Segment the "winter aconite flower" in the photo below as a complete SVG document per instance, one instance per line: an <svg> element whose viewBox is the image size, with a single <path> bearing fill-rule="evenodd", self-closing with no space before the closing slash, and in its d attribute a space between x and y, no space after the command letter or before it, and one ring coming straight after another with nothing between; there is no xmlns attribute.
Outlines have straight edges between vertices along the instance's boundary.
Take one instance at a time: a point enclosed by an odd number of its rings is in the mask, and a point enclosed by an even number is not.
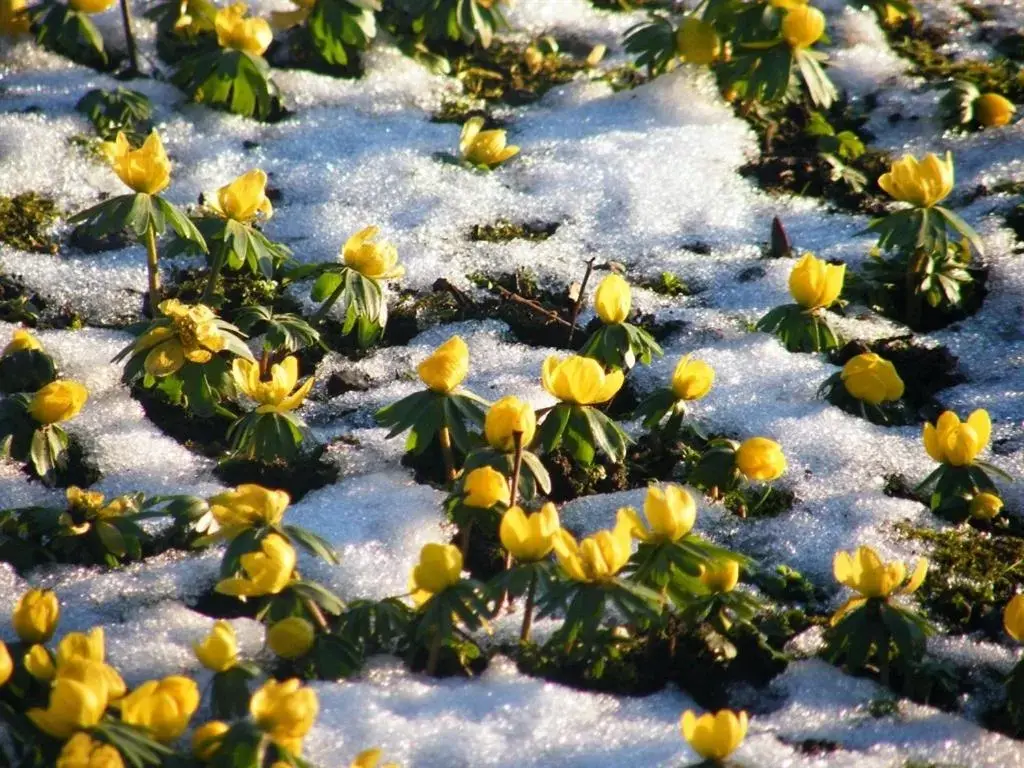
<svg viewBox="0 0 1024 768"><path fill-rule="evenodd" d="M904 384L892 363L871 352L866 352L851 358L844 366L841 373L841 379L847 392L853 397L866 403L876 406L884 402L899 400L904 394Z"/></svg>
<svg viewBox="0 0 1024 768"><path fill-rule="evenodd" d="M167 376L177 372L187 363L203 364L209 362L215 354L223 350L226 344L225 338L217 323L217 317L209 307L201 304L192 305L184 304L175 299L167 299L159 304L160 313L171 320L170 325L162 325L146 332L134 343L134 351L139 352L149 350L144 362L145 373L157 377Z"/></svg>
<svg viewBox="0 0 1024 768"><path fill-rule="evenodd" d="M980 492L971 499L969 510L970 516L976 519L987 520L993 519L999 515L1004 505L1002 499L994 493L988 492Z"/></svg>
<svg viewBox="0 0 1024 768"><path fill-rule="evenodd" d="M22 351L37 350L42 350L42 346L36 338L28 331L21 328L16 328L13 333L11 340L0 353L0 357L4 357Z"/></svg>
<svg viewBox="0 0 1024 768"><path fill-rule="evenodd" d="M743 442L736 451L735 460L737 469L748 479L753 481L768 482L776 479L786 472L787 466L787 461L780 445L775 441L762 437L753 437Z"/></svg>
<svg viewBox="0 0 1024 768"><path fill-rule="evenodd" d="M350 237L343 246L342 255L345 265L365 277L377 280L394 279L402 277L405 273L405 268L398 264L398 253L394 245L387 242L372 242L380 230L375 225L363 229Z"/></svg>
<svg viewBox="0 0 1024 768"><path fill-rule="evenodd" d="M923 431L923 440L926 451L935 461L957 467L972 464L977 456L986 446L989 440L991 431L991 420L986 410L978 409L971 413L966 422L961 422L958 416L952 411L942 413L934 426L930 423L925 423Z"/></svg>
<svg viewBox="0 0 1024 768"><path fill-rule="evenodd" d="M301 406L313 385L314 379L310 377L296 389L298 382L298 359L293 355L289 355L281 363L270 366L269 379L265 380L261 378L260 363L237 357L232 364L232 379L239 390L257 403L256 413L275 413L282 414L290 412Z"/></svg>
<svg viewBox="0 0 1024 768"><path fill-rule="evenodd" d="M1024 595L1018 594L1011 599L1004 610L1003 620L1005 629L1008 634L1018 642L1024 642Z"/></svg>
<svg viewBox="0 0 1024 768"><path fill-rule="evenodd" d="M827 308L837 300L842 290L845 274L846 265L833 265L816 258L812 253L806 253L790 272L789 285L790 293L798 304L807 309Z"/></svg>
<svg viewBox="0 0 1024 768"><path fill-rule="evenodd" d="M781 32L783 39L794 49L808 48L816 43L824 34L826 23L824 14L819 10L808 5L802 5L787 11L782 21Z"/></svg>
<svg viewBox="0 0 1024 768"><path fill-rule="evenodd" d="M682 21L676 33L676 51L679 56L688 63L703 66L713 63L721 54L722 47L720 38L712 25L692 15L687 15Z"/></svg>
<svg viewBox="0 0 1024 768"><path fill-rule="evenodd" d="M421 550L419 562L413 569L410 580L414 603L421 604L432 596L456 584L460 580L464 557L456 546L428 542Z"/></svg>
<svg viewBox="0 0 1024 768"><path fill-rule="evenodd" d="M27 12L28 0L0 0L0 36L12 38L28 34L31 26L30 16Z"/></svg>
<svg viewBox="0 0 1024 768"><path fill-rule="evenodd" d="M557 510L553 503L545 503L539 512L528 515L518 506L510 508L503 517L499 529L499 533L502 544L509 553L519 562L535 562L543 559L549 555L554 547L556 538L561 529Z"/></svg>
<svg viewBox="0 0 1024 768"><path fill-rule="evenodd" d="M868 600L874 598L887 598L895 593L910 594L916 591L924 581L929 564L926 558L919 559L910 578L906 579L906 565L901 561L884 562L870 546L860 546L854 552L838 551L834 558L833 567L835 578L841 583L858 592L859 596L851 598L833 617L833 623Z"/></svg>
<svg viewBox="0 0 1024 768"><path fill-rule="evenodd" d="M581 405L592 405L606 402L614 397L624 383L624 373L620 370L615 370L608 374L595 359L573 355L561 360L553 355L545 359L542 368L542 383L546 391L563 402Z"/></svg>
<svg viewBox="0 0 1024 768"><path fill-rule="evenodd" d="M57 678L72 678L81 682L88 682L91 686L97 680L102 684L104 700L115 700L121 698L126 692L125 683L116 669L105 663L105 635L102 627L95 627L87 633L75 632L69 633L62 638L57 647L56 664Z"/></svg>
<svg viewBox="0 0 1024 768"><path fill-rule="evenodd" d="M6 644L0 639L0 687L6 684L13 672L13 662Z"/></svg>
<svg viewBox="0 0 1024 768"><path fill-rule="evenodd" d="M459 147L460 156L473 165L492 168L508 160L520 151L518 146L506 146L506 130L482 130L485 122L482 117L473 117L465 123L461 131Z"/></svg>
<svg viewBox="0 0 1024 768"><path fill-rule="evenodd" d="M125 134L119 131L114 142L106 142L101 149L110 161L115 172L124 184L136 192L151 195L157 194L170 184L170 162L158 133L154 129L139 149L133 150Z"/></svg>
<svg viewBox="0 0 1024 768"><path fill-rule="evenodd" d="M81 410L88 398L88 391L84 386L75 381L59 380L47 384L35 393L29 402L28 412L33 419L39 423L45 425L67 421L74 418Z"/></svg>
<svg viewBox="0 0 1024 768"><path fill-rule="evenodd" d="M104 12L114 5L117 0L69 0L69 5L75 10L87 14L95 14Z"/></svg>
<svg viewBox="0 0 1024 768"><path fill-rule="evenodd" d="M24 656L23 661L26 671L36 679L49 682L55 678L56 674L56 667L53 658L48 650L42 645L38 644L31 646Z"/></svg>
<svg viewBox="0 0 1024 768"><path fill-rule="evenodd" d="M255 597L280 593L291 581L296 561L296 553L289 542L277 534L272 533L261 539L259 552L248 552L240 556L240 563L245 576L228 578L220 581L216 586L217 592L238 597Z"/></svg>
<svg viewBox="0 0 1024 768"><path fill-rule="evenodd" d="M200 761L207 762L211 760L219 749L225 735L231 728L226 722L214 720L203 724L196 729L191 738L190 745L193 755Z"/></svg>
<svg viewBox="0 0 1024 768"><path fill-rule="evenodd" d="M124 768L124 761L115 746L92 739L87 733L81 732L75 734L63 747L57 759L55 768Z"/></svg>
<svg viewBox="0 0 1024 768"><path fill-rule="evenodd" d="M458 336L454 336L437 348L428 358L418 364L417 371L420 378L429 389L440 394L448 394L461 384L468 372L469 364L469 351L464 341Z"/></svg>
<svg viewBox="0 0 1024 768"><path fill-rule="evenodd" d="M382 752L380 748L374 747L363 751L358 754L349 765L349 768L399 768L398 764L389 762L381 764Z"/></svg>
<svg viewBox="0 0 1024 768"><path fill-rule="evenodd" d="M273 32L267 20L256 17L245 18L248 9L244 3L236 3L217 11L214 22L218 43L221 47L242 51L254 56L262 56L273 40Z"/></svg>
<svg viewBox="0 0 1024 768"><path fill-rule="evenodd" d="M266 195L267 174L262 169L253 169L238 177L229 184L219 189L215 200L208 203L209 208L223 218L245 223L249 223L260 216L268 220L273 214L273 207Z"/></svg>
<svg viewBox="0 0 1024 768"><path fill-rule="evenodd" d="M631 292L629 284L621 275L613 273L602 280L595 293L594 302L596 313L603 322L610 325L620 324L628 317L631 306Z"/></svg>
<svg viewBox="0 0 1024 768"><path fill-rule="evenodd" d="M978 97L973 103L974 114L978 122L984 127L997 127L1007 125L1012 119L1016 109L1015 105L1003 96L993 93L987 93Z"/></svg>
<svg viewBox="0 0 1024 768"><path fill-rule="evenodd" d="M624 508L619 511L619 518L629 526L633 537L644 542L677 541L691 531L696 519L696 505L691 495L678 485L668 484L663 486L649 485L643 507L646 524L633 508Z"/></svg>
<svg viewBox="0 0 1024 768"><path fill-rule="evenodd" d="M699 578L702 584L712 593L724 593L732 591L738 585L740 573L740 564L734 560L727 560L711 566L701 565Z"/></svg>
<svg viewBox="0 0 1024 768"><path fill-rule="evenodd" d="M198 707L200 700L199 686L192 679L182 676L170 676L158 681L148 681L121 700L121 717L123 722L142 727L156 740L162 743L169 743L180 737L185 731L192 716Z"/></svg>
<svg viewBox="0 0 1024 768"><path fill-rule="evenodd" d="M561 529L554 543L554 548L560 567L574 581L589 583L605 582L612 579L627 563L631 555L631 522L620 518L613 530L603 530L578 542L565 530Z"/></svg>
<svg viewBox="0 0 1024 768"><path fill-rule="evenodd" d="M236 665L238 658L238 648L235 630L231 624L220 619L214 625L210 632L201 642L194 645L193 649L197 658L204 667L216 673L227 671Z"/></svg>
<svg viewBox="0 0 1024 768"><path fill-rule="evenodd" d="M906 202L918 207L932 207L946 198L952 191L954 184L954 171L952 155L948 151L943 159L930 152L919 162L915 157L908 155L893 163L889 171L881 175L878 181L879 186L894 199Z"/></svg>
<svg viewBox="0 0 1024 768"><path fill-rule="evenodd" d="M503 474L489 466L482 466L471 471L466 475L463 485L465 496L463 503L467 506L480 509L489 509L500 503L507 506L510 502L510 490L508 481Z"/></svg>
<svg viewBox="0 0 1024 768"><path fill-rule="evenodd" d="M276 525L280 523L290 502L290 498L286 491L268 489L256 484L245 484L213 496L208 500L210 512L220 527L218 534L225 538L232 539L243 531L252 528Z"/></svg>
<svg viewBox="0 0 1024 768"><path fill-rule="evenodd" d="M673 392L678 399L687 401L698 400L706 396L711 389L715 379L714 369L704 361L692 359L689 354L680 359L672 375L671 386Z"/></svg>
<svg viewBox="0 0 1024 768"><path fill-rule="evenodd" d="M68 740L74 733L91 728L99 723L106 709L107 703L107 687L100 674L92 674L85 682L67 677L57 676L49 693L48 705L45 709L36 707L28 710L26 714L33 724L43 732L59 740Z"/></svg>
<svg viewBox="0 0 1024 768"><path fill-rule="evenodd" d="M29 589L17 601L12 614L12 621L15 632L25 644L46 643L53 635L57 627L60 615L60 606L56 595L52 590L38 589Z"/></svg>
<svg viewBox="0 0 1024 768"><path fill-rule="evenodd" d="M313 725L319 712L319 703L314 689L303 687L298 678L280 682L269 679L250 699L250 712L258 728L265 733L276 744L296 755L301 753L302 741Z"/></svg>
<svg viewBox="0 0 1024 768"><path fill-rule="evenodd" d="M685 711L681 718L680 725L682 733L688 744L698 755L706 760L724 760L737 749L745 737L748 726L748 716L744 710L737 713L724 709L715 714L706 713L698 717L692 710Z"/></svg>
<svg viewBox="0 0 1024 768"><path fill-rule="evenodd" d="M532 442L536 431L536 415L532 406L514 396L507 396L500 399L490 406L485 416L484 433L488 443L497 450L508 453L514 451L514 435L517 431L522 434L521 443L525 447Z"/></svg>
<svg viewBox="0 0 1024 768"><path fill-rule="evenodd" d="M315 639L315 630L312 624L304 618L296 616L291 616L274 623L266 631L267 644L276 655L285 659L297 659L307 654L312 647Z"/></svg>

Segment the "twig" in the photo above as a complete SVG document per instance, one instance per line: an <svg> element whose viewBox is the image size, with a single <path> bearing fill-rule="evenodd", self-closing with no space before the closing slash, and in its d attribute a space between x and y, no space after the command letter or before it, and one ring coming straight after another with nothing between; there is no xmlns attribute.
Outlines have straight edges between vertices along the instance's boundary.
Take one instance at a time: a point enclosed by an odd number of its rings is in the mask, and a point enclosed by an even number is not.
<svg viewBox="0 0 1024 768"><path fill-rule="evenodd" d="M531 576L524 608L524 614L520 637L520 642L529 642L533 620L534 604L535 606L537 583L537 574L535 570Z"/></svg>
<svg viewBox="0 0 1024 768"><path fill-rule="evenodd" d="M571 345L576 325L576 321L584 299L586 287L592 272L594 263L596 257L592 257L586 262L587 267L577 296L573 306L567 343Z"/></svg>
<svg viewBox="0 0 1024 768"><path fill-rule="evenodd" d="M572 327L570 323L563 318L558 313L544 307L537 302L523 297L498 285L493 286L500 294L502 298L515 302L528 308L532 311L548 319L549 322L555 322L567 327Z"/></svg>
<svg viewBox="0 0 1024 768"><path fill-rule="evenodd" d="M451 294L458 304L464 308L473 306L474 302L465 292L453 284L448 279L442 277L436 280L432 286L432 291L445 291Z"/></svg>

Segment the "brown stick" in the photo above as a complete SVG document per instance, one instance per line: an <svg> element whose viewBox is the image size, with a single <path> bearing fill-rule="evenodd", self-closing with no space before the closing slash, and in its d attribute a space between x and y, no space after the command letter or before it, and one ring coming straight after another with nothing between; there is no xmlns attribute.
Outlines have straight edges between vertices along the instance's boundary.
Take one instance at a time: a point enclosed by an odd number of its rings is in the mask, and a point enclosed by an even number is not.
<svg viewBox="0 0 1024 768"><path fill-rule="evenodd" d="M531 576L524 608L524 614L520 637L520 642L524 643L529 641L533 620L534 604L535 606L537 583L537 575L535 570Z"/></svg>
<svg viewBox="0 0 1024 768"><path fill-rule="evenodd" d="M576 326L576 322L585 294L586 287L592 272L594 263L596 257L593 257L586 261L587 267L583 279L581 283L579 292L573 307L567 343L571 345Z"/></svg>
<svg viewBox="0 0 1024 768"><path fill-rule="evenodd" d="M548 319L548 322L553 322L571 328L571 324L563 318L558 313L544 307L535 301L527 299L515 293L510 291L499 285L493 286L500 294L503 299L509 300L526 307L532 311Z"/></svg>
<svg viewBox="0 0 1024 768"><path fill-rule="evenodd" d="M303 598L303 601L306 608L312 616L314 620L323 632L329 632L329 625L319 606L315 602L308 598Z"/></svg>
<svg viewBox="0 0 1024 768"><path fill-rule="evenodd" d="M451 435L447 426L442 426L439 432L439 440L441 447L445 465L447 482L451 483L455 480L456 474L454 459L454 455L452 450Z"/></svg>

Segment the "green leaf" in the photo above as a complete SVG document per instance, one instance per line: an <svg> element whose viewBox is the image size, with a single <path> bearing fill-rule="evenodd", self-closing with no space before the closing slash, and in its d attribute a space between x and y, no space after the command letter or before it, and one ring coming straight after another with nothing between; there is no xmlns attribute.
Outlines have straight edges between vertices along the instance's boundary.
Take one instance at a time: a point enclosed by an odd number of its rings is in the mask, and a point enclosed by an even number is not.
<svg viewBox="0 0 1024 768"><path fill-rule="evenodd" d="M331 271L321 274L315 282L311 291L311 299L316 302L323 302L335 293L342 286L343 278L340 273Z"/></svg>

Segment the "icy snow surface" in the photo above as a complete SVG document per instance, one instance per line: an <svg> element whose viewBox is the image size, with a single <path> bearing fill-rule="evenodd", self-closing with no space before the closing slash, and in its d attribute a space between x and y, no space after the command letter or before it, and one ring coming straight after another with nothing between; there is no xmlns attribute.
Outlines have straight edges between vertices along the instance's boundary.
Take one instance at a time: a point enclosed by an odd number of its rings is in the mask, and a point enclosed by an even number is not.
<svg viewBox="0 0 1024 768"><path fill-rule="evenodd" d="M883 476L896 471L917 479L931 470L916 427L882 429L816 400L817 386L836 369L813 356L788 354L772 337L745 331L745 325L784 300L791 261L759 260L772 215L780 215L798 246L859 266L871 243L863 218L829 212L814 200L770 197L736 172L757 151L754 135L719 98L711 78L685 68L618 95L605 84L583 80L555 89L534 107L501 110L522 156L493 174L471 173L435 158L456 148L459 126L430 122L431 114L462 89L456 80L431 74L385 44L367 55L365 76L353 82L295 70L275 74L295 117L269 126L186 104L172 86L146 79L129 84L149 95L174 167L169 199L187 205L252 167L264 167L281 196L266 232L308 263L332 259L347 236L373 222L398 248L407 271L403 286L427 290L439 275L470 291L466 272L527 266L559 286L579 278L585 258L621 262L634 279L671 271L702 292L673 301L639 289L633 300L660 320L682 320L661 361L636 376L646 390L665 380L679 355L692 351L717 369L715 389L693 412L710 429L742 436L765 435L782 442L791 467L784 482L798 497L794 509L780 518L742 521L702 502L698 530L771 566L789 563L842 600L830 573L833 551L870 542L886 554L910 559L922 554L891 535L893 521L932 524L923 507L882 494ZM323 710L307 754L327 768L341 765L366 746L381 745L390 759L416 766L568 766L677 765L692 758L676 726L690 699L674 688L640 699L585 693L524 676L499 656L480 679L435 681L406 672L396 660L378 657L355 681L316 684ZM372 389L308 403L305 411L319 439L350 438L336 450L342 478L292 506L290 520L326 535L343 555L338 568L305 561L302 568L349 598L398 595L422 544L445 537L440 492L416 483L400 462L401 440L385 442L371 410L417 389L407 371L452 332L461 333L471 348L470 388L491 400L512 392L545 406L538 373L548 350L516 344L503 324L493 321L427 329L408 346L382 349L356 364L329 354L318 377L347 364L369 377ZM87 320L87 329L39 333L65 374L89 386L91 401L70 427L100 465L103 492L208 493L219 489L210 460L193 454L150 423L122 385L111 357L130 337L120 328L135 316L145 284L144 260L136 247L92 256L67 247L54 257L0 248L0 268ZM735 759L749 767L887 768L909 760L975 766L1024 766L1021 746L966 719L902 701L894 715L872 718L867 705L890 693L811 658L795 662L763 692L737 691L736 703L752 711L751 733ZM64 631L107 625L111 657L131 683L185 669L202 677L190 650L212 621L184 606L215 580L219 552L164 555L119 571L58 567L34 572L28 581L58 589L65 607ZM69 140L91 129L72 107L86 90L118 83L20 42L0 53L0 196L31 190L54 196L63 210L74 211L120 190L116 177ZM945 136L935 119L936 94L908 75L869 13L829 0L834 79L856 99L879 95L869 127L885 149L956 152L958 195L998 180L1024 180L1024 121L993 134ZM930 337L959 356L969 381L940 395L960 413L985 406L993 417L1000 467L1023 476L1024 340L1019 327L1024 279L1012 235L988 214L1012 201L990 195L960 209L987 240L990 294L978 315ZM608 61L621 61L620 34L641 16L597 13L586 0L519 0L510 17L517 34L559 33L609 45ZM499 218L561 222L556 234L545 242L471 243L469 228ZM583 533L609 525L618 506L641 503L642 491L576 500L563 510L564 523ZM1007 670L1015 650L955 637L935 644L935 653L964 665ZM59 501L63 491L46 491L9 466L0 466L0 507ZM893 325L853 314L846 328L861 337L892 335ZM0 565L0 614L26 583ZM956 4L929 1L925 14L959 24L966 18ZM260 630L253 621L235 621L247 653L260 653ZM811 756L791 746L807 738L836 742L837 750ZM998 24L1021 24L1013 3L987 3ZM1020 485L1004 487L1008 509L1021 509ZM152 26L140 23L143 50L152 50ZM498 633L511 632L515 616L497 621ZM114 13L99 18L116 39ZM755 280L736 280L755 266Z"/></svg>

